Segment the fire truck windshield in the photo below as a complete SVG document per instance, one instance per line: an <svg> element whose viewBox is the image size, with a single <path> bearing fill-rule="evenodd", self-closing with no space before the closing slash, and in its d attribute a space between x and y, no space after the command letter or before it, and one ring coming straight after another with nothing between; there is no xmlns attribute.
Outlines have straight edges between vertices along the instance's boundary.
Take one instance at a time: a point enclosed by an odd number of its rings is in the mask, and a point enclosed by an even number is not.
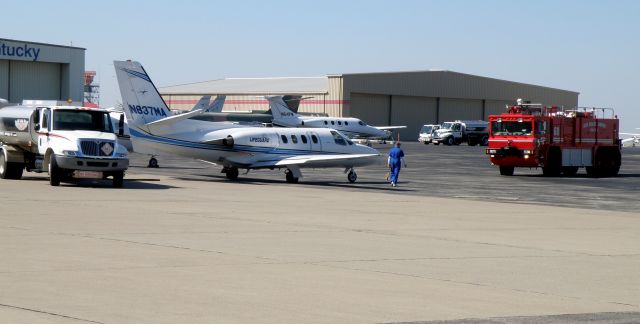
<svg viewBox="0 0 640 324"><path fill-rule="evenodd" d="M492 136L528 136L532 135L532 121L493 121L491 126Z"/></svg>

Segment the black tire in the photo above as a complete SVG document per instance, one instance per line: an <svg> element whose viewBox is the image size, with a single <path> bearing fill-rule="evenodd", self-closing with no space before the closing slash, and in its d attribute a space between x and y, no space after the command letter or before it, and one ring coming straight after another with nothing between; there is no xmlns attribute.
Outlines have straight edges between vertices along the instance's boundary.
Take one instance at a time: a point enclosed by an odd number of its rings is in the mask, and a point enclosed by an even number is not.
<svg viewBox="0 0 640 324"><path fill-rule="evenodd" d="M448 145L450 146L455 144L455 142L454 138L450 136L445 139L444 144Z"/></svg>
<svg viewBox="0 0 640 324"><path fill-rule="evenodd" d="M124 175L124 171L117 171L113 173L113 182L112 184L114 188L122 188L123 186Z"/></svg>
<svg viewBox="0 0 640 324"><path fill-rule="evenodd" d="M559 176L562 171L562 158L560 149L556 147L549 148L547 153L545 166L543 166L543 175L551 177Z"/></svg>
<svg viewBox="0 0 640 324"><path fill-rule="evenodd" d="M488 146L488 136L484 136L481 140L480 143L481 146Z"/></svg>
<svg viewBox="0 0 640 324"><path fill-rule="evenodd" d="M439 142L434 142L433 144L437 146L441 143Z"/></svg>
<svg viewBox="0 0 640 324"><path fill-rule="evenodd" d="M503 176L513 176L515 167L511 166L499 166L500 174Z"/></svg>
<svg viewBox="0 0 640 324"><path fill-rule="evenodd" d="M21 179L24 167L24 164L22 163L7 162L4 152L0 149L0 178L5 179L17 180Z"/></svg>
<svg viewBox="0 0 640 324"><path fill-rule="evenodd" d="M158 162L156 158L153 157L149 160L147 168L159 168L159 166Z"/></svg>
<svg viewBox="0 0 640 324"><path fill-rule="evenodd" d="M350 171L347 176L349 182L351 183L355 183L357 180L357 175L354 171Z"/></svg>
<svg viewBox="0 0 640 324"><path fill-rule="evenodd" d="M568 176L575 176L577 173L579 169L579 167L575 167L576 166L572 167L562 167L562 171L563 175Z"/></svg>
<svg viewBox="0 0 640 324"><path fill-rule="evenodd" d="M50 158L49 165L49 181L51 186L59 186L62 178L63 170L58 167L56 160L54 155L52 154Z"/></svg>
<svg viewBox="0 0 640 324"><path fill-rule="evenodd" d="M286 179L287 183L298 183L299 179L300 178L294 177L294 176L292 171L288 169L285 171Z"/></svg>
<svg viewBox="0 0 640 324"><path fill-rule="evenodd" d="M231 167L226 170L226 177L230 180L237 180L239 175L239 171L238 168L234 167Z"/></svg>

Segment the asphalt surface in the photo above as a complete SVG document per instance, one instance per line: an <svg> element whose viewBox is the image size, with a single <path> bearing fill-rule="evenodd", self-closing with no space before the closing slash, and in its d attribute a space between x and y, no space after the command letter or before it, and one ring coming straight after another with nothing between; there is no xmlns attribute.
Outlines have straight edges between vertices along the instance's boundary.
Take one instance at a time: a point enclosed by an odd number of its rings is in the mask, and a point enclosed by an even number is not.
<svg viewBox="0 0 640 324"><path fill-rule="evenodd" d="M302 169L303 179L296 185L286 184L283 170L253 170L246 174L241 173L237 182L256 185L276 184L332 188L339 190L381 192L432 197L454 198L472 200L535 204L593 209L638 212L640 208L640 148L624 148L622 158L622 166L618 178L589 178L582 168L575 177L543 177L541 169L517 168L513 177L500 176L497 166L492 166L484 152L485 147L426 145L415 142L404 142L403 148L408 166L401 171L399 186L392 189L386 181L386 154L392 145L380 144L373 145L382 153L379 164L357 169L358 179L354 185L348 182L342 169ZM220 171L221 167L203 162L174 156L163 155L158 157L160 168L156 169L146 168L148 156L133 153L131 157L131 167L128 172L132 174L159 174L185 180L208 181L228 181Z"/></svg>

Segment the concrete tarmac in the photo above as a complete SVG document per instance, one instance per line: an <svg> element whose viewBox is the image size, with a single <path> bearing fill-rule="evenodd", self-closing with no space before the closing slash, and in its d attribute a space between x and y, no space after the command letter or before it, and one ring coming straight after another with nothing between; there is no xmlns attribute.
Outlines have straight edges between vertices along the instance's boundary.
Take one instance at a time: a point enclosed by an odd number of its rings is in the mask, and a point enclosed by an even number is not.
<svg viewBox="0 0 640 324"><path fill-rule="evenodd" d="M493 167L465 162L456 174L454 163L430 163L437 154L451 162L474 158L481 148L420 146L406 145L409 166L402 174L401 188L391 189L384 181L384 165L359 169L360 181L350 186L341 170L308 171L300 185L285 184L283 175L275 171L250 172L237 182L228 182L216 167L172 157L160 157L161 169L142 168L147 157L135 156L124 189L109 189L109 182L85 182L50 188L44 175L26 174L23 181L0 180L0 322L5 323L378 323L402 322L491 323L640 323L640 213L625 206L637 206L638 166L624 165L621 178L603 179L538 177L533 170L518 176L501 178ZM591 190L601 190L606 203L584 203L553 197L558 187L569 188L576 198L589 197ZM506 183L520 199L485 199ZM545 189L547 193L520 193L522 188ZM437 191L430 186L444 182L445 188ZM626 163L639 155L625 154Z"/></svg>

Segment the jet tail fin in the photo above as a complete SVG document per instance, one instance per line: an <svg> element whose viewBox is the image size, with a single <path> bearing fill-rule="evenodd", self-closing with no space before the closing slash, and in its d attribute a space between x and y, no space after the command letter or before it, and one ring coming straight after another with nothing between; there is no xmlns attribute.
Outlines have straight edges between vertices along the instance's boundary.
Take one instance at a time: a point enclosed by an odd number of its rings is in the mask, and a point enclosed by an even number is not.
<svg viewBox="0 0 640 324"><path fill-rule="evenodd" d="M202 110L206 109L209 105L209 104L211 97L210 95L204 95L206 96L202 96L198 102L196 104L191 110L192 111L198 110Z"/></svg>
<svg viewBox="0 0 640 324"><path fill-rule="evenodd" d="M133 61L114 61L114 65L123 102L123 109L125 113L129 127L141 129L147 132L151 132L147 124L170 117L172 115L165 102L160 95L157 89L140 63Z"/></svg>
<svg viewBox="0 0 640 324"><path fill-rule="evenodd" d="M268 100L270 109L273 117L272 123L277 126L292 127L296 127L301 124L300 120L299 115L291 111L284 100L282 96L266 96L265 98Z"/></svg>
<svg viewBox="0 0 640 324"><path fill-rule="evenodd" d="M218 95L215 99L205 110L205 112L221 112L223 108L226 99L226 95Z"/></svg>

